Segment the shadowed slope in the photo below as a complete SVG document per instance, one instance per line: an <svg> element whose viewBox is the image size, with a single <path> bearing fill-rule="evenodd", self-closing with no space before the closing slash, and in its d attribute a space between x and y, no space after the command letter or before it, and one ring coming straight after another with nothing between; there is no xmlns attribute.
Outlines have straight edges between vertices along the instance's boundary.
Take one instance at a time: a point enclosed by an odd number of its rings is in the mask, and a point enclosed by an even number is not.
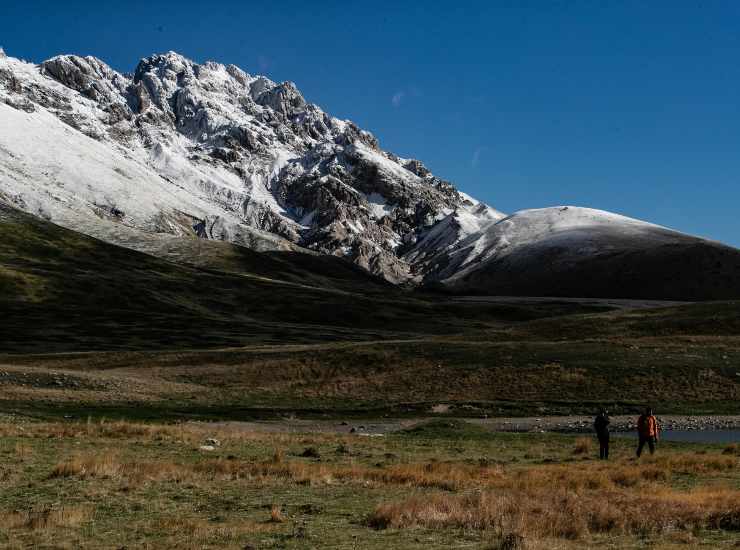
<svg viewBox="0 0 740 550"><path fill-rule="evenodd" d="M464 257L467 264L458 265L456 273L446 281L454 291L469 294L657 299L666 300L716 300L740 298L740 250L714 242L686 235L658 226L602 211L575 207L558 207L520 212L491 226L471 245L472 253L463 247L452 260Z"/></svg>
<svg viewBox="0 0 740 550"><path fill-rule="evenodd" d="M372 339L461 330L477 315L456 315L452 308L432 304L393 288L340 258L282 254L267 255L224 244L183 240L177 243L180 256L187 256L187 246L200 253L190 255L192 263L211 266L206 268L177 264L102 242L57 226L8 207L0 206L0 305L4 314L0 337L5 351L167 348L236 345L252 342L273 342L320 341L328 339ZM454 306L461 311L486 309ZM378 289L388 290L378 297Z"/></svg>
<svg viewBox="0 0 740 550"><path fill-rule="evenodd" d="M151 235L137 246L159 257L116 246L64 228L0 203L0 347L6 353L113 350L207 348L253 344L279 344L352 340L383 340L456 333L502 326L510 322L605 308L598 305L556 304L509 305L465 302L406 291L390 284L340 257L296 252L258 252L225 242Z"/></svg>

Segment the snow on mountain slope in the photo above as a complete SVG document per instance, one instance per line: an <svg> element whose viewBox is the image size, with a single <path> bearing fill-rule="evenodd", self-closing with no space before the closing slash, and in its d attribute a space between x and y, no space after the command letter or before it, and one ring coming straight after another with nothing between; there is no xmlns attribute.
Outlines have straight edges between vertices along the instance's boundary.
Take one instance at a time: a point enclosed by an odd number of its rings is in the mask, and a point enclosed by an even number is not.
<svg viewBox="0 0 740 550"><path fill-rule="evenodd" d="M404 258L415 267L416 272L427 278L436 280L444 278L444 274L454 272L449 261L453 258L460 258L461 247L466 247L468 256L474 255L480 252L485 244L485 231L490 227L505 217L505 215L477 201L467 199L462 207L446 215L428 231L423 234L409 251L405 253Z"/></svg>
<svg viewBox="0 0 740 550"><path fill-rule="evenodd" d="M429 271L428 280L442 280L447 287L463 293L513 295L621 297L695 300L737 298L740 294L740 250L680 233L663 227L605 211L569 206L520 211L491 225L482 232L462 241L449 255L443 268Z"/></svg>
<svg viewBox="0 0 740 550"><path fill-rule="evenodd" d="M557 221L550 213L556 213L561 209L545 209L519 212L509 217L481 204L467 196L465 206L446 217L425 234L410 250L406 252L405 257L427 281L450 281L481 264L486 259L497 254L505 254L512 242L535 245L538 237L567 224L576 227L586 219L584 216Z"/></svg>
<svg viewBox="0 0 740 550"><path fill-rule="evenodd" d="M403 254L438 225L447 226L447 240L454 242L465 236L464 224L451 223L457 212L477 226L476 216L487 218L489 210L430 173L420 161L403 159L381 150L375 138L348 121L337 120L305 100L292 82L278 84L264 77L250 75L238 68L211 62L197 64L173 52L142 59L131 76L120 74L96 58L62 55L35 66L0 54L0 145L0 197L14 205L61 224L130 247L138 231L150 238L161 233L221 239L258 248L304 247L322 253L342 255L395 283L419 277Z"/></svg>
<svg viewBox="0 0 740 550"><path fill-rule="evenodd" d="M489 224L470 239L463 239L450 256L454 269L448 269L439 278L452 280L461 278L492 257L501 258L525 248L531 250L544 246L556 245L568 248L569 253L579 256L611 252L616 245L604 239L604 234L631 239L637 244L640 236L650 235L659 240L682 238L680 234L647 222L600 210L570 206L561 206L520 211Z"/></svg>
<svg viewBox="0 0 740 550"><path fill-rule="evenodd" d="M738 251L615 214L583 208L561 207L522 211L508 217L432 174L419 160L401 158L381 149L375 137L350 122L334 118L305 100L292 82L280 83L214 62L196 63L173 52L142 58L131 75L118 73L96 58L62 55L34 65L0 54L0 200L59 224L117 244L152 253L172 247L172 237L225 240L259 250L300 250L342 256L394 283L441 283L460 292L580 295L589 288L577 278L599 278L589 292L615 298L611 285L645 297L665 297L662 288L671 288L670 297L699 296L686 276L673 276L681 262L694 262L720 278L705 283L713 288L736 288L722 277L737 280L737 273L726 272L724 256ZM616 273L638 273L632 278L614 279ZM644 278L649 276L666 284L657 287ZM639 294L649 286L653 296Z"/></svg>
<svg viewBox="0 0 740 550"><path fill-rule="evenodd" d="M207 231L213 233L217 223L231 232L236 242L260 249L289 249L291 244L271 234L242 225L236 217L223 210L215 218L213 205L177 186L172 185L141 163L136 162L127 154L108 147L74 130L45 111L30 112L18 111L0 102L0 182L0 198L33 214L105 240L117 240L110 237L118 232L143 238L141 233L185 235L192 232L192 224L210 218L214 221ZM137 240L129 238L128 245L132 244Z"/></svg>

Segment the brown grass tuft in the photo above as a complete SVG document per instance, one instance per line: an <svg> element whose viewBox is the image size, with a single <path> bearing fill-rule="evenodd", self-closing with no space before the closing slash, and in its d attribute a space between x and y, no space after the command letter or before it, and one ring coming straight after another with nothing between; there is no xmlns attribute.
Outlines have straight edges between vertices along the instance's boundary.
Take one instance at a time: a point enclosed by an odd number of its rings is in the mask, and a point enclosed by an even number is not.
<svg viewBox="0 0 740 550"><path fill-rule="evenodd" d="M93 518L93 508L88 505L66 505L57 508L47 505L36 509L24 511L16 511L0 514L0 525L6 529L46 530L61 527L70 528L77 527Z"/></svg>
<svg viewBox="0 0 740 550"><path fill-rule="evenodd" d="M90 479L94 478L123 480L129 485L138 485L147 481L169 481L180 482L195 477L191 467L167 461L135 461L125 462L120 460L117 454L109 451L103 451L95 454L77 455L66 461L58 464L51 471L49 478L67 478Z"/></svg>
<svg viewBox="0 0 740 550"><path fill-rule="evenodd" d="M554 537L574 540L597 533L644 535L680 530L688 531L705 528L732 528L740 514L740 491L727 489L701 490L685 493L669 489L657 489L650 491L574 492L564 488L543 487L536 491L511 488L505 491L488 491L465 495L436 494L412 497L402 501L378 506L367 522L374 528L399 528L418 527L435 528L490 529L500 532L514 531L538 538Z"/></svg>
<svg viewBox="0 0 740 550"><path fill-rule="evenodd" d="M280 464L284 462L285 460L285 452L284 450L280 448L276 448L273 453L272 458L272 463L275 464Z"/></svg>
<svg viewBox="0 0 740 550"><path fill-rule="evenodd" d="M650 458L639 463L559 465L535 467L488 479L488 490L463 495L437 494L419 496L378 506L367 522L375 528L406 528L410 527L480 529L491 530L497 533L519 533L528 540L548 538L582 539L588 535L601 533L639 535L712 528L731 530L740 528L740 491L728 488L699 489L683 492L667 487L665 483L675 474L709 474L736 469L740 464L735 456L686 453Z"/></svg>
<svg viewBox="0 0 740 550"><path fill-rule="evenodd" d="M257 522L240 519L234 519L216 523L199 518L179 517L164 517L149 526L149 530L162 534L168 543L159 547L199 549L213 545L218 548L225 547L231 548L242 540L244 536L253 534L274 532L277 526L267 522Z"/></svg>
<svg viewBox="0 0 740 550"><path fill-rule="evenodd" d="M201 462L192 466L195 472L208 477L218 476L228 479L246 479L281 482L290 481L303 485L330 484L336 481L371 483L452 490L490 482L502 476L503 468L497 465L485 467L456 463L432 463L398 464L383 468L373 468L357 465L343 465L289 461L277 462L273 459L262 462L255 462L215 459Z"/></svg>
<svg viewBox="0 0 740 550"><path fill-rule="evenodd" d="M50 478L66 478L70 477L87 478L112 478L120 475L123 467L119 461L117 455L111 452L102 452L97 454L84 456L80 455L75 456L67 461L56 465L50 474Z"/></svg>
<svg viewBox="0 0 740 550"><path fill-rule="evenodd" d="M271 509L270 516L270 522L275 523L281 523L285 521L285 519L280 509L277 505L273 505Z"/></svg>
<svg viewBox="0 0 740 550"><path fill-rule="evenodd" d="M592 448L592 440L587 437L580 437L576 439L573 451L574 454L578 455L589 454Z"/></svg>
<svg viewBox="0 0 740 550"><path fill-rule="evenodd" d="M15 444L14 451L15 455L19 460L24 461L33 455L33 451L32 447L23 443L19 442Z"/></svg>

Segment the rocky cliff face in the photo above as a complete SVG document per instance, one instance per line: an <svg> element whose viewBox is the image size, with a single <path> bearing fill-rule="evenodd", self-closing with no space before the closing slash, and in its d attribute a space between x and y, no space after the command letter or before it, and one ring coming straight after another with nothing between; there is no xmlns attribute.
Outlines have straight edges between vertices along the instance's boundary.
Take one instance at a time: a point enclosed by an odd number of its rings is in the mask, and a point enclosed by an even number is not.
<svg viewBox="0 0 740 550"><path fill-rule="evenodd" d="M57 56L36 66L3 55L0 59L0 103L17 111L6 115L6 143L0 153L0 193L8 202L56 222L116 242L122 230L176 234L228 240L257 248L300 248L343 256L393 282L420 281L428 268L421 260L461 241L470 232L503 216L457 191L453 185L434 176L420 161L400 158L381 149L375 137L350 122L334 118L306 101L292 82L276 83L233 66L209 62L200 65L173 52L142 59L131 75L120 74L95 57ZM28 151L15 142L11 132L44 133L26 147L49 147L57 151ZM100 174L95 181L79 182L92 170ZM32 157L32 167L22 165ZM43 143L55 134L54 143Z"/></svg>

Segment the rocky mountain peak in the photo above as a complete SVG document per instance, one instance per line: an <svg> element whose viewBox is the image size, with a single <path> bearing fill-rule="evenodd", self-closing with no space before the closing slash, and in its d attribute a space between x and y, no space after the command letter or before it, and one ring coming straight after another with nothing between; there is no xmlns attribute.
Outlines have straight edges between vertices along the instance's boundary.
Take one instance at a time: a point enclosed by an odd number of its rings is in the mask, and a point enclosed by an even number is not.
<svg viewBox="0 0 740 550"><path fill-rule="evenodd" d="M60 55L45 61L40 65L41 73L50 77L71 89L80 92L81 95L99 103L112 102L114 98L124 93L129 81L122 75L112 69L102 61L92 56L83 57L75 55Z"/></svg>
<svg viewBox="0 0 740 550"><path fill-rule="evenodd" d="M418 160L402 158L382 150L375 136L349 121L339 120L306 100L293 82L276 83L264 76L254 76L238 67L214 62L196 63L177 53L169 52L142 58L131 75L122 75L97 58L62 54L35 66L7 57L0 64L0 102L26 111L40 110L136 164L135 171L147 172L147 193L156 193L154 207L144 209L125 180L117 188L110 179L70 196L71 186L61 187L50 181L35 191L0 180L0 187L12 188L15 204L34 204L60 220L91 215L100 219L101 203L106 222L162 233L189 233L204 238L226 239L253 247L256 242L282 243L345 257L396 283L423 276L408 253L416 253L428 234L445 229L445 239L453 243L467 237L465 224L450 222L460 216L486 219L492 210L461 195L452 184L437 177Z"/></svg>

